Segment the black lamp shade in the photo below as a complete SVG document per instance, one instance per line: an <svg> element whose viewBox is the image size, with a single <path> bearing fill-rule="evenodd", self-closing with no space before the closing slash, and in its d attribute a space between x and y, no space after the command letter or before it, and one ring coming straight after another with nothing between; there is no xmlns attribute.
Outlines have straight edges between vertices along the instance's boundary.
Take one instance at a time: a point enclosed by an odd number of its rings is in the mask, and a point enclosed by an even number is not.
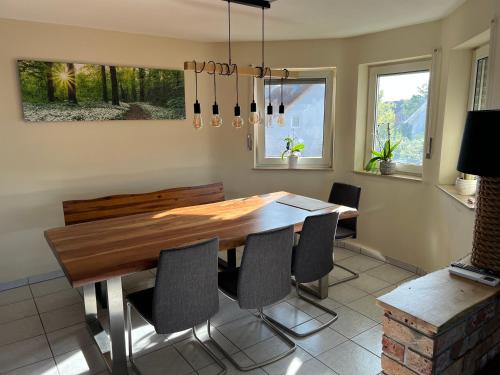
<svg viewBox="0 0 500 375"><path fill-rule="evenodd" d="M470 111L467 116L457 168L461 172L486 177L500 177L500 165L499 161L500 155L500 110L484 110L482 111Z"/></svg>

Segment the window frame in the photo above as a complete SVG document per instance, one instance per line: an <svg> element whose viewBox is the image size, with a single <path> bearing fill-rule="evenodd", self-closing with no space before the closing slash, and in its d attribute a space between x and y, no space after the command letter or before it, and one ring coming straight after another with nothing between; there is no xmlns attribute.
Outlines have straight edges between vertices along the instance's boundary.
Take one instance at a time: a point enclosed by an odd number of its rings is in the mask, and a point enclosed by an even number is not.
<svg viewBox="0 0 500 375"><path fill-rule="evenodd" d="M323 157L300 157L298 163L297 169L327 169L331 170L333 168L334 124L334 110L335 88L336 73L335 68L311 68L307 69L288 69L299 73L298 79L318 79L325 80L325 110L323 124ZM265 98L265 91L264 79L256 81L256 98L259 110L262 117L262 123L255 126L254 130L255 146L255 168L259 169L288 169L288 164L287 159L283 160L279 157L265 157L265 128L264 119L266 107Z"/></svg>
<svg viewBox="0 0 500 375"><path fill-rule="evenodd" d="M408 174L422 176L423 172L423 165L426 155L426 141L429 128L429 116L431 96L432 72L432 59L428 58L409 62L395 63L380 65L374 65L369 68L369 73L367 111L365 145L364 165L366 165L372 156L373 141L375 129L376 109L376 103L378 95L378 76L414 73L428 71L429 75L427 105L427 112L424 136L424 143L422 150L423 162L421 166L411 165L413 164L396 163L396 172L402 174Z"/></svg>
<svg viewBox="0 0 500 375"><path fill-rule="evenodd" d="M489 42L473 50L472 66L471 71L471 76L469 94L469 101L468 106L469 110L473 110L474 106L475 94L477 74L477 70L479 61L485 58L488 58L488 74L489 72L490 62L489 55L490 49ZM485 102L485 106L487 105Z"/></svg>

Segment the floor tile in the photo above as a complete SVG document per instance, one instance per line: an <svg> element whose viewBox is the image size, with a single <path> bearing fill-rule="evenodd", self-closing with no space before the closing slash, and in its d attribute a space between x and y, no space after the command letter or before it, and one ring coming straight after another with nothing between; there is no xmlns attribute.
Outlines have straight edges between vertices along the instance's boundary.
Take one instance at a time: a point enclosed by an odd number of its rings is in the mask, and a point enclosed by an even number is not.
<svg viewBox="0 0 500 375"><path fill-rule="evenodd" d="M244 352L250 359L256 363L261 363L275 357L283 354L290 350L290 346L285 343L282 339L277 336L275 336L263 341L258 343L244 350ZM298 352L297 354L301 355L301 357L310 359L310 355L304 352ZM296 353L294 352L289 356L292 356Z"/></svg>
<svg viewBox="0 0 500 375"><path fill-rule="evenodd" d="M2 373L38 362L46 359L50 359L52 356L48 343L44 334L36 337L3 346L0 351L0 373Z"/></svg>
<svg viewBox="0 0 500 375"><path fill-rule="evenodd" d="M378 324L378 325L364 332L359 335L352 338L352 341L356 342L359 345L368 350L374 354L380 357L382 352L382 340L383 330L382 325Z"/></svg>
<svg viewBox="0 0 500 375"><path fill-rule="evenodd" d="M135 362L140 371L144 374L153 375L165 375L166 373L180 375L189 374L193 372L193 368L186 361L177 351L173 346L168 346L139 357L135 359ZM168 368L168 372L164 369Z"/></svg>
<svg viewBox="0 0 500 375"><path fill-rule="evenodd" d="M292 363L287 372L281 373L284 375L292 375L290 374L297 375L337 375L334 371L318 360L314 358L305 362L294 367Z"/></svg>
<svg viewBox="0 0 500 375"><path fill-rule="evenodd" d="M289 304L302 311L311 317L316 317L324 314L325 311L302 299L298 297L294 297L285 301ZM320 300L308 295L307 298L310 298L320 303L323 300ZM326 301L331 301L333 305L339 305L337 302L337 304L332 300L327 298Z"/></svg>
<svg viewBox="0 0 500 375"><path fill-rule="evenodd" d="M30 285L31 290L34 297L38 297L56 292L67 289L71 289L71 286L65 277L61 277L63 278L58 278L39 283L31 284Z"/></svg>
<svg viewBox="0 0 500 375"><path fill-rule="evenodd" d="M261 320L253 316L249 316L223 325L217 328L221 333L240 349L245 349L259 342L266 340L274 335L271 329L266 326Z"/></svg>
<svg viewBox="0 0 500 375"><path fill-rule="evenodd" d="M359 255L359 253L351 251L347 249L338 247L335 247L334 250L334 261L338 261L352 257L356 255Z"/></svg>
<svg viewBox="0 0 500 375"><path fill-rule="evenodd" d="M290 328L303 323L313 318L296 307L291 305L287 302L283 302L269 309L264 310L264 313L287 327Z"/></svg>
<svg viewBox="0 0 500 375"><path fill-rule="evenodd" d="M327 328L305 338L293 338L297 345L298 345L310 354L315 357L324 352L346 341L348 339L332 329ZM297 332L302 333L318 327L323 323L317 320L312 320L294 328Z"/></svg>
<svg viewBox="0 0 500 375"><path fill-rule="evenodd" d="M46 333L52 332L57 330L71 326L84 321L85 320L84 313L84 309L83 304L79 303L74 305L69 306L59 309L40 314L41 319Z"/></svg>
<svg viewBox="0 0 500 375"><path fill-rule="evenodd" d="M317 359L325 364L336 372L342 375L375 375L381 372L380 358L351 341L346 341L346 342L320 355Z"/></svg>
<svg viewBox="0 0 500 375"><path fill-rule="evenodd" d="M52 332L46 335L53 353L55 356L63 354L70 351L93 345L93 340L85 323L81 323L76 325Z"/></svg>
<svg viewBox="0 0 500 375"><path fill-rule="evenodd" d="M10 371L4 374L7 375L60 375L57 368L56 364L53 358L51 358L39 362Z"/></svg>
<svg viewBox="0 0 500 375"><path fill-rule="evenodd" d="M268 374L273 375L277 375L289 373L293 373L293 369L294 369L301 365L308 360L312 359L311 355L305 351L301 348L297 346L296 350L291 354L284 358L276 362L263 367L263 370Z"/></svg>
<svg viewBox="0 0 500 375"><path fill-rule="evenodd" d="M370 275L387 282L391 284L394 284L406 279L415 275L414 273L408 271L398 267L389 264L386 264L370 270L367 273Z"/></svg>
<svg viewBox="0 0 500 375"><path fill-rule="evenodd" d="M32 298L31 292L29 286L20 287L0 292L0 306L1 306L18 302L28 299Z"/></svg>
<svg viewBox="0 0 500 375"><path fill-rule="evenodd" d="M328 293L328 297L343 304L346 304L356 300L367 295L368 293L352 286L346 283L341 284L329 287Z"/></svg>
<svg viewBox="0 0 500 375"><path fill-rule="evenodd" d="M34 337L40 335L44 333L42 324L38 315L20 319L6 323L0 325L0 346L13 343L19 341Z"/></svg>
<svg viewBox="0 0 500 375"><path fill-rule="evenodd" d="M67 289L39 297L35 297L35 302L37 306L38 310L40 314L46 312L68 306L83 302L82 298L76 289Z"/></svg>
<svg viewBox="0 0 500 375"><path fill-rule="evenodd" d="M106 369L106 365L98 348L94 345L79 349L54 357L60 374L69 375L85 375L96 374Z"/></svg>
<svg viewBox="0 0 500 375"><path fill-rule="evenodd" d="M182 356L195 370L199 370L215 362L214 360L203 348L194 338L190 338L177 343L174 346Z"/></svg>
<svg viewBox="0 0 500 375"><path fill-rule="evenodd" d="M375 296L375 297L379 297L391 292L392 291L399 286L395 284L383 289L373 293L371 294Z"/></svg>
<svg viewBox="0 0 500 375"><path fill-rule="evenodd" d="M38 313L33 299L29 299L14 303L8 305L0 306L0 324L6 323L15 320L35 315L39 314Z"/></svg>
<svg viewBox="0 0 500 375"><path fill-rule="evenodd" d="M391 284L385 281L376 278L366 273L361 273L358 278L347 282L350 285L355 287L368 293L373 293L379 290L389 287Z"/></svg>
<svg viewBox="0 0 500 375"><path fill-rule="evenodd" d="M356 311L362 314L379 323L383 322L382 321L383 315L383 309L376 305L376 296L368 295L348 304L347 306Z"/></svg>
<svg viewBox="0 0 500 375"><path fill-rule="evenodd" d="M381 265L384 264L382 261L363 255L355 255L355 256L336 262L344 267L351 269L358 272L363 272Z"/></svg>
<svg viewBox="0 0 500 375"><path fill-rule="evenodd" d="M264 375L266 374L263 370L259 368L249 371L245 371L245 372L237 370L226 358L222 362L226 365L227 369L226 375ZM217 374L222 370L215 364L211 365L198 371L198 375L213 375ZM234 359L242 366L247 366L253 364L253 363L243 352L239 352L234 355Z"/></svg>
<svg viewBox="0 0 500 375"><path fill-rule="evenodd" d="M236 353L241 350L237 347L215 328L216 327L211 326L211 336L227 353L232 354ZM205 326L199 326L197 329L197 334L200 339L209 347L218 358L223 359L225 355L219 351L219 350L211 340L209 340L208 334Z"/></svg>
<svg viewBox="0 0 500 375"><path fill-rule="evenodd" d="M359 334L376 325L376 322L357 312L353 310L346 307L342 307L337 310L338 316L337 321L330 326L330 329L334 329L336 331L349 339ZM326 315L316 318L321 321L325 321L325 319L329 319L328 315Z"/></svg>
<svg viewBox="0 0 500 375"><path fill-rule="evenodd" d="M333 282L347 278L352 276L352 274L345 270L339 267L335 266L334 266L333 270L329 273L329 284L333 283Z"/></svg>

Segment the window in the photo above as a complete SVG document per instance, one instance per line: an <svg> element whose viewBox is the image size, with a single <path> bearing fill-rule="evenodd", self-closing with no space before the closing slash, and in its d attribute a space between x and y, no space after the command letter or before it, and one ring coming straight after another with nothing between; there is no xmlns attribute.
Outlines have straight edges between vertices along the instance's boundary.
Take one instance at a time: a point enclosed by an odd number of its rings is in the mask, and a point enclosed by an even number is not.
<svg viewBox="0 0 500 375"><path fill-rule="evenodd" d="M333 131L332 126L333 69L324 70L312 69L310 70L301 70L299 79L291 79L283 81L283 102L285 106L285 122L281 127L276 120L278 109L281 102L281 81L277 79L265 79L259 91L264 93L262 97L263 101L260 106L261 113L265 113L269 98L269 88L275 116L272 127L267 127L263 124L257 128L257 167L280 168L287 168L287 160L282 160L281 156L286 144L284 140L287 136L293 138L295 142L304 144L299 161L299 168L331 168L332 164Z"/></svg>
<svg viewBox="0 0 500 375"><path fill-rule="evenodd" d="M381 151L390 134L391 144L399 142L399 146L395 149L393 159L396 164L396 170L400 173L422 174L428 113L428 108L431 60L373 67L370 70L367 128L365 162L372 158L372 150Z"/></svg>
<svg viewBox="0 0 500 375"><path fill-rule="evenodd" d="M471 82L471 89L470 104L469 106L471 110L481 110L486 108L487 89L488 73L488 63L489 45L486 45L479 48L474 51L472 71Z"/></svg>

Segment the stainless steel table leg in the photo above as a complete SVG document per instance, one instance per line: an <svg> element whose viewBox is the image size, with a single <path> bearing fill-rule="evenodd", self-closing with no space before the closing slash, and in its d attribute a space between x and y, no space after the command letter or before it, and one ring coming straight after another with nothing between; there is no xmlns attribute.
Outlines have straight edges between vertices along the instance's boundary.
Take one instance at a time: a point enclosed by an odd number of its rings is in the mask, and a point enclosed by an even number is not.
<svg viewBox="0 0 500 375"><path fill-rule="evenodd" d="M85 315L87 324L91 323L95 320L97 320L97 308L96 291L95 284L88 284L83 287L84 295L84 301Z"/></svg>
<svg viewBox="0 0 500 375"><path fill-rule="evenodd" d="M324 299L328 297L329 278L327 273L327 275L321 278L318 282L318 296L320 299Z"/></svg>
<svg viewBox="0 0 500 375"><path fill-rule="evenodd" d="M121 277L116 277L107 280L108 308L109 316L111 347L112 371L112 375L121 374L127 374L127 360L125 336L125 329L124 308L122 286Z"/></svg>

